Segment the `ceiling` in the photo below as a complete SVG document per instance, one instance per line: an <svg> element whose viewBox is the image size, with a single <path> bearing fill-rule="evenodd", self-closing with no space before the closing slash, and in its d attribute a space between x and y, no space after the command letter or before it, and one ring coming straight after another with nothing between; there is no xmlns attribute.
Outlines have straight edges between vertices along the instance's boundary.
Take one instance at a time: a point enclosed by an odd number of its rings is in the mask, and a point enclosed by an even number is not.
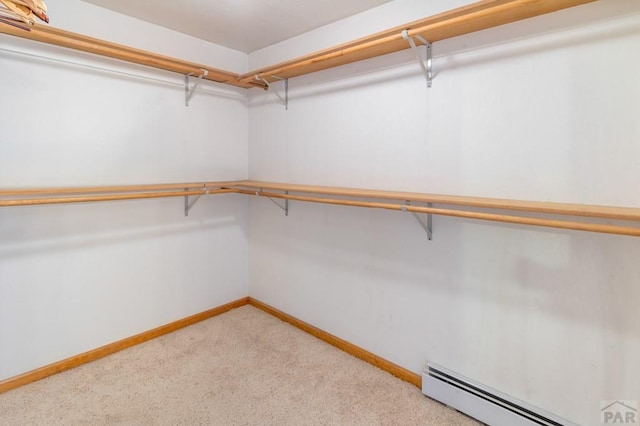
<svg viewBox="0 0 640 426"><path fill-rule="evenodd" d="M392 0L205 0L190 0L186 1L166 0L84 0L84 1L127 15L240 51L249 53L325 25L388 2Z"/></svg>

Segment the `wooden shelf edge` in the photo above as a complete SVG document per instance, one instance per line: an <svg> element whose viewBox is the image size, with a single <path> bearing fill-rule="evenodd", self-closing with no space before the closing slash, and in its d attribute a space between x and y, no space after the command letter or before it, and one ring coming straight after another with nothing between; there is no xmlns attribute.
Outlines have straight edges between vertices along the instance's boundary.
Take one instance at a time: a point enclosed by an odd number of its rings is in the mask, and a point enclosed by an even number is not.
<svg viewBox="0 0 640 426"><path fill-rule="evenodd" d="M209 195L229 193L237 193L237 190L230 187L233 182L203 182L199 183L186 183L114 186L86 187L5 189L0 191L0 207L8 207L78 203L144 199L178 197Z"/></svg>
<svg viewBox="0 0 640 426"><path fill-rule="evenodd" d="M226 187L236 184L241 181L204 181L202 182L176 183L150 184L107 186L69 187L51 187L0 189L0 197L5 196L28 195L56 195L79 194L95 193L118 192L132 192L157 191L183 189L210 189Z"/></svg>
<svg viewBox="0 0 640 426"><path fill-rule="evenodd" d="M233 193L308 202L412 212L509 223L633 236L640 236L640 227L633 227L594 222L580 222L541 217L500 213L502 211L513 211L537 214L573 216L624 221L640 221L640 208L520 200L437 194L291 184L244 180L238 181L143 185L61 188L43 188L0 190L0 207L9 207L54 204L60 204L192 196ZM499 213L478 211L479 208L499 211ZM454 210L440 206L457 206Z"/></svg>
<svg viewBox="0 0 640 426"><path fill-rule="evenodd" d="M125 197L120 199L147 198L166 196L196 195L202 193L226 193L241 192L250 193L266 190L283 192L287 191L291 194L310 194L324 196L334 196L360 199L405 201L465 207L520 211L524 212L589 217L619 220L640 221L640 208L521 200L468 196L379 190L369 189L307 185L245 180L217 181L136 185L49 188L28 188L0 189L0 206L23 205L16 201L43 200L37 196L59 196L54 200L63 200L58 202L79 202L84 197L92 201L91 197L103 197L108 200L112 197ZM70 201L66 201L66 196L77 195ZM16 204L6 204L15 200ZM19 199L15 197L28 197Z"/></svg>
<svg viewBox="0 0 640 426"><path fill-rule="evenodd" d="M552 214L589 217L620 220L640 221L640 208L551 202L517 200L507 199L465 196L392 191L384 191L368 189L334 187L278 183L246 180L235 183L234 188L239 189L285 191L290 193L328 195L347 197L428 203L478 208L520 211L534 213Z"/></svg>
<svg viewBox="0 0 640 426"><path fill-rule="evenodd" d="M246 82L239 81L239 74L206 65L190 62L119 44L79 34L42 24L36 24L31 27L31 31L26 31L0 22L0 33L6 34L35 41L98 55L180 74L199 76L206 69L207 75L202 78L211 81L230 85L242 88L265 87L264 83L252 81Z"/></svg>

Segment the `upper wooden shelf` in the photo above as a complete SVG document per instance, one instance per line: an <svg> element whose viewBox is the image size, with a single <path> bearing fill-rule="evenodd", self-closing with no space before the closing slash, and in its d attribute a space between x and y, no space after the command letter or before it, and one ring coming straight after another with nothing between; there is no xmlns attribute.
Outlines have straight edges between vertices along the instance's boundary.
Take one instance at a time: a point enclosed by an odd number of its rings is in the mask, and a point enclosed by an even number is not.
<svg viewBox="0 0 640 426"><path fill-rule="evenodd" d="M245 74L239 78L244 82L255 81L256 76L270 82L294 77L383 55L407 49L411 46L401 35L406 29L409 37L419 35L431 43L454 37L463 35L583 4L592 2L596 0L484 0L475 3L416 21L381 32L350 42L288 61L256 70Z"/></svg>
<svg viewBox="0 0 640 426"><path fill-rule="evenodd" d="M23 38L99 55L181 74L199 76L206 70L208 74L202 79L244 88L257 87L264 87L264 83L254 82L240 82L238 74L204 65L181 60L138 49L133 48L59 29L43 24L36 24L31 27L31 31L26 31L0 22L0 32Z"/></svg>
<svg viewBox="0 0 640 426"><path fill-rule="evenodd" d="M0 22L0 32L11 35L131 62L186 75L191 74L198 76L206 69L208 74L204 79L244 88L258 87L267 88L264 82L257 80L256 77L270 82L299 76L334 67L407 49L409 44L402 36L402 31L407 30L409 36L420 35L430 42L434 42L494 27L575 6L595 1L596 0L483 0L475 3L374 34L360 39L271 66L258 69L241 75L220 69L181 60L101 40L39 24L34 25L31 31L25 31Z"/></svg>

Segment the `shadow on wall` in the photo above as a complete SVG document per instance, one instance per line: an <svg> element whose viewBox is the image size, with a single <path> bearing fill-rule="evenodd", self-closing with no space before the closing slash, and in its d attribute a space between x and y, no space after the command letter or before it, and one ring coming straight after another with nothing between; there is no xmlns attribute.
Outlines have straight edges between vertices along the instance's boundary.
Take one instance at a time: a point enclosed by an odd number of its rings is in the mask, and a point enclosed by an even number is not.
<svg viewBox="0 0 640 426"><path fill-rule="evenodd" d="M216 195L218 202L214 202L210 197L204 197L195 204L188 217L184 217L184 202L182 198L158 200L131 200L100 203L42 206L13 207L0 209L0 260L25 256L32 256L41 254L131 242L138 240L149 240L177 234L200 233L240 226L246 238L247 230L244 221L238 219L238 203L228 199L224 202L220 202L224 196Z"/></svg>
<svg viewBox="0 0 640 426"><path fill-rule="evenodd" d="M393 283L401 295L407 287L428 289L429 294L447 294L454 297L479 300L485 305L522 313L536 311L584 324L592 322L603 324L619 332L638 333L640 325L633 318L635 311L616 312L616 308L628 305L630 300L640 300L640 289L634 283L640 282L640 271L631 260L640 256L638 240L632 237L543 228L434 216L434 240L430 241L411 215L375 210L313 205L308 208L296 203L287 219L267 218L276 226L262 226L252 237L253 242L271 251L277 251L279 257L293 264L302 264L312 258L315 270L327 276L299 277L303 281L353 280L370 283ZM298 282L297 278L289 276L289 281ZM413 291L405 294L420 294Z"/></svg>
<svg viewBox="0 0 640 426"><path fill-rule="evenodd" d="M620 8L610 7L604 2L597 2L585 5L590 9L580 7L515 23L481 32L465 38L461 37L442 41L434 44L434 56L444 58L438 62L436 72L461 67L467 67L545 52L570 48L610 39L621 38L637 34L638 30L637 24L632 22L620 22L619 19L640 13L640 6L637 2L623 1ZM462 60L450 57L459 54L472 53L477 53ZM559 37L555 35L561 32L567 32L572 30L576 32L566 33ZM608 22L617 20L614 25L606 26ZM526 44L530 39L536 43ZM600 26L593 28L594 24Z"/></svg>
<svg viewBox="0 0 640 426"><path fill-rule="evenodd" d="M434 84L437 84L438 74L453 69L493 63L522 56L585 45L604 40L624 37L637 34L638 28L636 23L616 23L615 27L591 29L587 32L574 33L553 38L554 34L595 24L601 24L622 17L640 13L640 3L621 0L615 8L605 2L597 2L586 5L589 9L577 8L518 22L472 34L434 43ZM347 89L357 89L378 85L390 80L414 78L422 73L410 50L407 50L299 77L290 82L289 102L323 94L339 93ZM256 106L279 103L275 95L256 90L252 92L251 106ZM275 83L272 89L280 92L284 89L282 83ZM525 45L515 42L524 42L535 38L535 44ZM454 56L466 54L464 58ZM425 55L421 49L420 54Z"/></svg>
<svg viewBox="0 0 640 426"><path fill-rule="evenodd" d="M125 82L143 83L149 86L173 90L184 96L184 87L183 76L171 72L117 60L74 50L65 49L63 53L57 47L45 44L37 44L38 52L30 53L33 49L34 43L27 40L11 38L9 47L0 48L0 55L14 60L18 60L37 65L44 65L48 68L54 68L70 72L75 72L84 76L89 75L105 78L110 78ZM204 95L223 98L236 101L243 105L247 104L246 89L237 88L207 80L202 80L198 88L198 95ZM189 85L195 84L192 78ZM15 49L9 48L15 45Z"/></svg>

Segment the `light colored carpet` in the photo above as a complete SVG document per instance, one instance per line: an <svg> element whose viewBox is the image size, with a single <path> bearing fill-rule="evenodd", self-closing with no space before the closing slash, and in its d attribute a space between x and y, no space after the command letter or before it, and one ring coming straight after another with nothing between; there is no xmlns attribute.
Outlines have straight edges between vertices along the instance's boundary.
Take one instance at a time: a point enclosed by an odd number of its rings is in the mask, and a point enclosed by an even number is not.
<svg viewBox="0 0 640 426"><path fill-rule="evenodd" d="M262 425L477 425L474 420L423 396L419 389L345 353L253 307L246 306L91 363L0 395L0 425L109 424L145 424Z"/></svg>

